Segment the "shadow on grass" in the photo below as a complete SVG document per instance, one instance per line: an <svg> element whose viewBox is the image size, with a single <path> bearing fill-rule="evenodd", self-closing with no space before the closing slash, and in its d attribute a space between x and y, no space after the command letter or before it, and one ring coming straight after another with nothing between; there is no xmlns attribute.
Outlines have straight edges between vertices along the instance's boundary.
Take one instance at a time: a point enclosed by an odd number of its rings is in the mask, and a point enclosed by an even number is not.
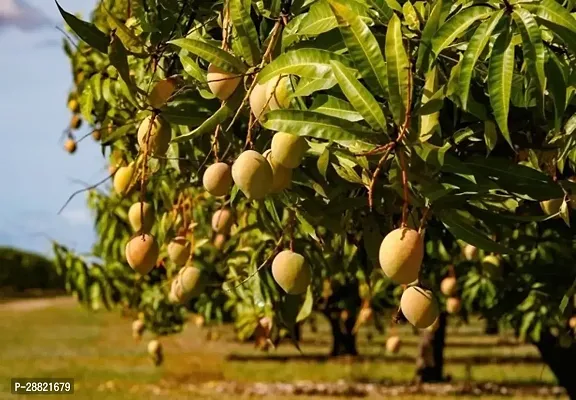
<svg viewBox="0 0 576 400"><path fill-rule="evenodd" d="M379 361L412 363L416 360L414 357L402 355L389 356L385 355L369 355L350 357L333 357L323 354L316 353L283 355L279 354L240 354L232 353L226 357L226 360L240 362L299 362L312 362L317 363L336 362L355 363ZM473 365L506 364L528 364L532 365L539 364L543 364L541 358L536 356L453 356L445 359L445 363L450 364L469 364Z"/></svg>

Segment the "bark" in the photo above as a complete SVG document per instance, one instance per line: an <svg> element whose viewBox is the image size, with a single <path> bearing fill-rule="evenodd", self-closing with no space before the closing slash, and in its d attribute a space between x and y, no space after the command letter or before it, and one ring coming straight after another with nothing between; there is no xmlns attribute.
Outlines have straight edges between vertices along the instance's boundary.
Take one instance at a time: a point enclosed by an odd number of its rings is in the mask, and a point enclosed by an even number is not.
<svg viewBox="0 0 576 400"><path fill-rule="evenodd" d="M440 382L446 380L443 373L444 359L444 353L447 316L445 312L442 312L439 317L438 326L435 331L423 330L421 334L421 339L416 360L416 378L417 382Z"/></svg>
<svg viewBox="0 0 576 400"><path fill-rule="evenodd" d="M354 356L358 355L356 344L356 336L353 332L353 328L355 323L355 319L349 316L343 320L339 312L332 312L327 315L332 330L333 340L333 344L331 354L331 356L337 356L350 355Z"/></svg>
<svg viewBox="0 0 576 400"><path fill-rule="evenodd" d="M329 321L332 330L333 342L331 356L337 356L350 355L354 356L358 355L356 344L356 335L353 330L361 304L361 299L358 290L358 286L357 282L348 282L347 284L341 285L332 285L332 293L321 307L323 313Z"/></svg>
<svg viewBox="0 0 576 400"><path fill-rule="evenodd" d="M488 335L498 335L499 333L499 329L498 320L496 319L488 318L486 321L485 330L485 334Z"/></svg>
<svg viewBox="0 0 576 400"><path fill-rule="evenodd" d="M535 343L541 355L543 360L550 368L556 377L560 386L564 387L570 399L576 400L576 377L574 371L573 362L576 358L576 343L572 342L570 347L566 348L560 347L558 337L553 336L550 332L546 331L541 334L540 341Z"/></svg>

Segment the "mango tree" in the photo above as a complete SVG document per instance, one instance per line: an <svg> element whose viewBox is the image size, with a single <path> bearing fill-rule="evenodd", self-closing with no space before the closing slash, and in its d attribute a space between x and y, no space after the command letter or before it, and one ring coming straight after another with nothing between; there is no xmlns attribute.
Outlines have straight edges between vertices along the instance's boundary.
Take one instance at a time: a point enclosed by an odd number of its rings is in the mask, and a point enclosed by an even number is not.
<svg viewBox="0 0 576 400"><path fill-rule="evenodd" d="M440 310L471 312L510 322L520 334L534 341L560 381L574 398L576 390L558 361L576 351L567 320L573 309L574 279L572 231L569 227L575 155L576 20L571 3L551 0L463 2L434 1L250 0L203 1L101 0L88 23L58 7L71 32L79 39L63 44L72 64L75 84L69 99L94 131L111 166L112 189L101 185L90 190L89 203L95 213L99 239L92 260L77 256L61 245L54 245L70 290L89 305L124 305L141 313L141 325L161 335L179 331L185 318L183 304L214 319L234 318L240 337L258 335L271 344L284 334L295 339L297 324L309 317L312 310L322 310L331 320L336 340L332 354L355 353L354 331L371 313L400 303L395 320L405 319L417 328L435 330ZM447 301L437 294L445 276L453 277ZM480 250L480 261L461 254L464 242ZM558 351L560 342L570 350Z"/></svg>

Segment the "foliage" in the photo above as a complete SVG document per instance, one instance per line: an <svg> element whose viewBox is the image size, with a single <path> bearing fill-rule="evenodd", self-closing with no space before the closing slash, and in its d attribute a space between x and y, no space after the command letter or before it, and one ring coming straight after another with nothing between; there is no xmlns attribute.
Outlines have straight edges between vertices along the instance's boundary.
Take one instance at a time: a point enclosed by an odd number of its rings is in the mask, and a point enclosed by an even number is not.
<svg viewBox="0 0 576 400"><path fill-rule="evenodd" d="M29 289L64 289L63 279L57 272L53 261L41 255L14 248L4 247L0 247L0 263L3 267L0 271L0 288L12 288L18 291Z"/></svg>
<svg viewBox="0 0 576 400"><path fill-rule="evenodd" d="M99 287L94 299L148 309L149 328L165 332L181 322L180 315L167 301L168 281L176 271L162 251L160 266L149 276L136 278L124 261L124 246L131 234L125 218L128 206L142 197L154 203L157 216L153 234L164 244L184 229L194 244L193 260L210 276L211 287L191 306L211 318L222 319L227 311L237 320L241 336L250 336L263 316L273 317L276 326L292 330L302 304L320 304L326 287L338 282L360 282L363 297L375 307L388 307L398 293L378 269L378 247L383 236L399 223L425 228L426 254L422 282L435 287L452 262L464 287L463 296L469 309L505 317L536 338L544 325L564 324L574 273L572 231L561 224L570 222L571 178L576 164L576 72L576 19L572 13L572 2L541 0L527 2L369 1L360 0L266 1L232 0L217 3L189 0L158 1L100 1L89 23L60 10L68 25L81 41L64 45L73 66L75 85L70 97L78 98L83 118L102 132L102 149L113 164L135 162L142 193L121 197L112 193L90 193L100 239L93 252L102 262L90 264L57 246L58 259L68 267L67 281L83 300L93 288ZM248 201L235 187L228 198L218 199L203 194L200 181L208 161L214 159L230 163L247 146L263 152L276 131L305 137L310 147L301 166L293 171L293 188L259 201ZM273 254L291 241L312 266L313 282L308 295L296 298L280 292L267 267ZM280 75L289 75L290 106L266 112L257 124L250 115L247 98L256 83L265 83ZM160 115L172 124L172 142L167 157L151 157L137 148L136 132L139 122L147 115ZM502 257L506 266L501 278L481 277L477 266L461 260L461 241ZM215 247L208 217L224 203L234 209L238 224L221 251ZM220 103L209 90L206 71L210 63L237 77L243 80L229 100ZM538 201L563 198L558 212L543 216ZM159 99L148 94L168 80L176 83L176 90Z"/></svg>

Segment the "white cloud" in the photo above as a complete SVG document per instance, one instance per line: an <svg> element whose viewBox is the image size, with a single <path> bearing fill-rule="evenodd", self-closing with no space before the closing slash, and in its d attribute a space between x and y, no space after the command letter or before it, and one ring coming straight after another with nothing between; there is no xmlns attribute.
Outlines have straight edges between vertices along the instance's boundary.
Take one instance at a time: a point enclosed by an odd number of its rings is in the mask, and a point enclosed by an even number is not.
<svg viewBox="0 0 576 400"><path fill-rule="evenodd" d="M0 0L0 29L7 27L14 27L23 30L34 30L43 28L51 25L50 21L44 13L29 5L24 0Z"/></svg>

